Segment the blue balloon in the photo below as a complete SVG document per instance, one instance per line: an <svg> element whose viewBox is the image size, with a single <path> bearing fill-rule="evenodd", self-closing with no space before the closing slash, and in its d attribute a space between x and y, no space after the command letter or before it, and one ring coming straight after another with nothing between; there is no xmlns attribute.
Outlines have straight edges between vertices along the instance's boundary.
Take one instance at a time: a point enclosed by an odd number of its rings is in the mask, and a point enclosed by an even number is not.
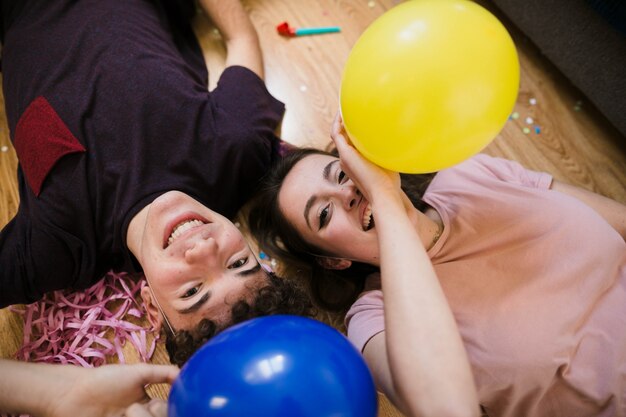
<svg viewBox="0 0 626 417"><path fill-rule="evenodd" d="M372 377L361 355L343 335L332 327L315 320L298 316L274 315L250 320L227 329L208 342L193 355L183 367L171 390L168 403L169 417L200 417L204 416L237 417L245 416L330 417L374 417L377 413L377 396Z"/></svg>

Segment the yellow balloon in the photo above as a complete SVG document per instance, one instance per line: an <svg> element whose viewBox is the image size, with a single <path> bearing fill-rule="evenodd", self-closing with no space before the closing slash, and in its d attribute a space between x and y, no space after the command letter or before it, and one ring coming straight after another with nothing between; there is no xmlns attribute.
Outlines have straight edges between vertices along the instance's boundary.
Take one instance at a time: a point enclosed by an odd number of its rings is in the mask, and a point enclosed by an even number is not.
<svg viewBox="0 0 626 417"><path fill-rule="evenodd" d="M360 37L348 57L341 84L340 102L344 125L355 146L366 158L387 169L409 173L421 173L437 171L463 161L483 149L501 130L514 106L519 86L519 63L514 43L503 25L489 12L475 3L465 0L410 0L395 7L377 19Z"/></svg>

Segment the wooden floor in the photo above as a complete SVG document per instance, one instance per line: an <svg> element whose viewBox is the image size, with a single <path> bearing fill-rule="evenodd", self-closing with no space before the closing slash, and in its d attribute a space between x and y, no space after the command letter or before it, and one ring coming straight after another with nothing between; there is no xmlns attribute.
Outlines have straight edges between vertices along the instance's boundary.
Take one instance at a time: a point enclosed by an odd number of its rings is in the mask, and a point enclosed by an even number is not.
<svg viewBox="0 0 626 417"><path fill-rule="evenodd" d="M287 110L282 126L282 137L293 144L325 147L328 143L329 126L338 107L338 92L342 69L351 47L362 32L373 20L399 2L390 0L243 0L259 33L266 60L266 78L269 90L286 104ZM538 51L534 46L503 18L517 44L521 62L521 86L515 111L520 117L508 121L502 132L484 152L516 160L530 168L549 171L556 179L578 185L626 204L626 141ZM16 212L18 197L15 180L16 158L11 146L2 102L0 117L0 226L5 225ZM212 89L223 67L224 50L219 35L204 17L198 17L195 26L209 65ZM21 343L22 323L20 317L6 310L0 310L0 357L11 358ZM341 26L341 33L297 38L283 38L276 33L275 26L284 21L295 27ZM399 415L383 398L380 415L394 416ZM153 362L166 363L167 357L163 349L158 349ZM153 395L164 397L167 393L167 387L159 387L151 391ZM533 119L532 125L525 124L528 117ZM535 133L535 125L539 126L541 133ZM530 128L529 134L522 131L526 127Z"/></svg>

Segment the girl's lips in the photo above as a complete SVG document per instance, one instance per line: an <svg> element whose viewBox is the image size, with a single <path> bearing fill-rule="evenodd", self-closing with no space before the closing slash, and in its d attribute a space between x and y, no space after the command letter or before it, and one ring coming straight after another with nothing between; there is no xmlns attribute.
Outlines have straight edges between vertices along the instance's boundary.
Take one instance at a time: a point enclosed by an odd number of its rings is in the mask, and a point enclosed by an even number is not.
<svg viewBox="0 0 626 417"><path fill-rule="evenodd" d="M194 220L198 220L205 224L210 223L207 219L194 212L187 212L173 218L170 222L168 222L164 230L163 241L163 249L167 248L169 238L172 234L175 228L180 224L184 222Z"/></svg>

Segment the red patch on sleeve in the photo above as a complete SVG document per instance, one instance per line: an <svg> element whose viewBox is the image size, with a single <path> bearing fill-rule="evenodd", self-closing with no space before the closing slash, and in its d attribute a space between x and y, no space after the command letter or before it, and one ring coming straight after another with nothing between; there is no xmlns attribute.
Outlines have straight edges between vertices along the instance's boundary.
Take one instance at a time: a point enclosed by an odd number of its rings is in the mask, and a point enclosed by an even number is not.
<svg viewBox="0 0 626 417"><path fill-rule="evenodd" d="M15 133L14 146L27 182L34 194L39 196L43 182L58 160L65 155L72 153L85 152L85 148L70 131L53 108L44 97L38 97L28 106L18 121Z"/></svg>

